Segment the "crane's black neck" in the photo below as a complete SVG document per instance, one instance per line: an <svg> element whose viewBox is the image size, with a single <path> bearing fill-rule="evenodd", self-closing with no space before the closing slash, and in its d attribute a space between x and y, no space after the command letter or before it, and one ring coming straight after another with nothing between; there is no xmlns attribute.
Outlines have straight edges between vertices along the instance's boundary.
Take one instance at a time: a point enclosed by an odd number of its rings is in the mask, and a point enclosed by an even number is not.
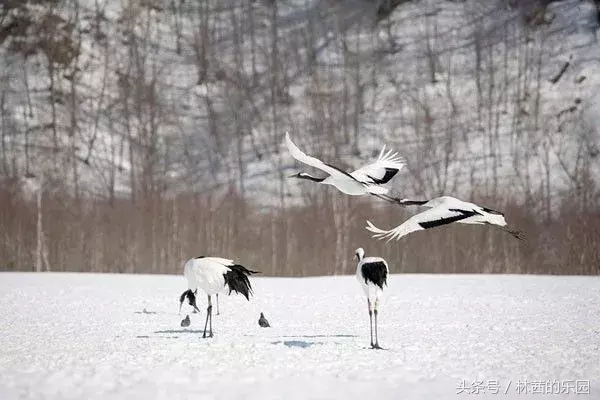
<svg viewBox="0 0 600 400"><path fill-rule="evenodd" d="M416 200L402 199L404 200L400 200L400 204L405 205L423 205L430 201L428 200Z"/></svg>
<svg viewBox="0 0 600 400"><path fill-rule="evenodd" d="M298 173L296 176L297 178L314 181L319 183L324 181L325 179L326 178L321 178L315 177L309 174L305 173Z"/></svg>

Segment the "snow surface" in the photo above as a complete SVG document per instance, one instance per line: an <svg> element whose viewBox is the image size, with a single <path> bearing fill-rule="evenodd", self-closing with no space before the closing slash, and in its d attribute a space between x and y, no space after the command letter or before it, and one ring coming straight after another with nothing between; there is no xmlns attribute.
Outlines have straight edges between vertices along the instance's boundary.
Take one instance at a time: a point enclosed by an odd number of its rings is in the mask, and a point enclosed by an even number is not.
<svg viewBox="0 0 600 400"><path fill-rule="evenodd" d="M516 381L591 380L590 394L570 397L600 399L600 281L599 277L392 275L380 310L380 343L386 350L369 350L367 305L354 277L292 278L253 278L255 296L248 302L240 296L220 297L221 315L214 317L215 338L201 339L204 314L191 314L192 325L185 329L179 326L188 309L177 315L179 293L187 288L184 276L2 273L0 280L0 393L2 399L231 399L351 399L377 395L378 399L435 399L487 397L480 395L456 394L460 382L499 380L502 398L523 398L515 389ZM273 327L259 328L257 321L262 310ZM202 309L207 301L200 296L198 306ZM568 398L564 395L550 395L551 399ZM513 385L502 395L510 381Z"/></svg>

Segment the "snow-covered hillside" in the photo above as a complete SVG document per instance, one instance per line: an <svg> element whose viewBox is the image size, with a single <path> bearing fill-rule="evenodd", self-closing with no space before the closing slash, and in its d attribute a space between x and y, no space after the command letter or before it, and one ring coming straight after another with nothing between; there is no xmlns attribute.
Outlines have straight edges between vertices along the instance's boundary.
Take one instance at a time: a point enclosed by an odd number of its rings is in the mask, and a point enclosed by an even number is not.
<svg viewBox="0 0 600 400"><path fill-rule="evenodd" d="M548 197L581 187L582 180L599 176L600 72L597 10L593 1L570 0L553 2L540 14L502 0L432 1L406 1L375 25L376 3L351 0L340 2L318 1L255 2L211 1L198 2L81 0L60 3L50 10L64 19L55 24L54 41L77 49L75 58L63 57L64 67L50 66L45 51L31 51L46 26L44 17L49 11L44 1L31 1L27 13L34 22L23 37L13 31L2 40L3 145L13 156L8 166L59 175L68 171L69 180L77 178L98 193L128 193L134 183L147 185L147 175L166 183L171 191L194 188L238 187L251 199L266 203L279 203L281 195L297 194L296 183L281 179L294 163L282 147L282 134L289 129L302 147L344 164L356 165L371 157L385 142L403 153L409 160L408 177L395 187L406 194L430 195L440 193L496 195L505 194L527 200L542 192ZM61 157L61 164L56 166L56 147Z"/></svg>
<svg viewBox="0 0 600 400"><path fill-rule="evenodd" d="M595 277L392 275L380 311L380 341L385 350L368 350L368 319L366 303L354 277L301 278L253 278L255 294L249 303L241 297L220 297L221 315L214 317L215 338L201 339L204 314L191 314L192 326L180 328L181 315L177 314L179 294L187 287L183 276L2 273L0 279L0 396L3 400L24 399L252 399L357 399L376 396L380 399L451 399L461 390L484 386L488 394L496 392L503 398L523 398L527 392L534 398L597 398L600 391L600 281ZM260 312L264 312L273 327L260 329L257 322ZM591 394L575 396L575 383L579 392ZM461 397L481 396L462 392ZM199 308L207 304L200 296Z"/></svg>

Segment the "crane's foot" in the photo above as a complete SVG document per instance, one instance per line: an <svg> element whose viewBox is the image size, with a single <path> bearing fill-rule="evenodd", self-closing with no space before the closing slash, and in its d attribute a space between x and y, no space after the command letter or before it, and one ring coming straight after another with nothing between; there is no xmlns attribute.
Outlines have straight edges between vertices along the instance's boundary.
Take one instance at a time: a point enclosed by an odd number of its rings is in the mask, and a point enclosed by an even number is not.
<svg viewBox="0 0 600 400"><path fill-rule="evenodd" d="M380 350L384 348L380 347L378 343L374 343L376 344L371 344L371 349L380 349Z"/></svg>

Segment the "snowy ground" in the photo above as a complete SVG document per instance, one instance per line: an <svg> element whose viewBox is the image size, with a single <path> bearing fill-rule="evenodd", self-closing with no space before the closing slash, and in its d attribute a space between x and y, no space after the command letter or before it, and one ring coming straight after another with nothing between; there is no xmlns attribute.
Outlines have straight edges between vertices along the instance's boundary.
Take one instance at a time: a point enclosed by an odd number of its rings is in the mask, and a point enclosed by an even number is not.
<svg viewBox="0 0 600 400"><path fill-rule="evenodd" d="M474 388L477 382L502 398L523 398L518 389L550 393L562 390L572 393L531 397L600 399L600 278L593 277L394 275L390 280L380 315L380 343L386 350L369 350L367 308L354 277L289 279L283 278L254 278L255 296L249 303L240 297L221 297L221 315L214 318L215 338L201 339L202 315L191 314L192 326L181 329L177 296L187 287L183 277L174 276L4 273L0 275L0 399L20 399L246 399L353 399L376 395L378 399L436 399L485 397L480 394L456 394L460 387ZM273 327L263 329L256 324L262 310ZM589 395L575 395L575 381L581 379L579 391L590 391Z"/></svg>

